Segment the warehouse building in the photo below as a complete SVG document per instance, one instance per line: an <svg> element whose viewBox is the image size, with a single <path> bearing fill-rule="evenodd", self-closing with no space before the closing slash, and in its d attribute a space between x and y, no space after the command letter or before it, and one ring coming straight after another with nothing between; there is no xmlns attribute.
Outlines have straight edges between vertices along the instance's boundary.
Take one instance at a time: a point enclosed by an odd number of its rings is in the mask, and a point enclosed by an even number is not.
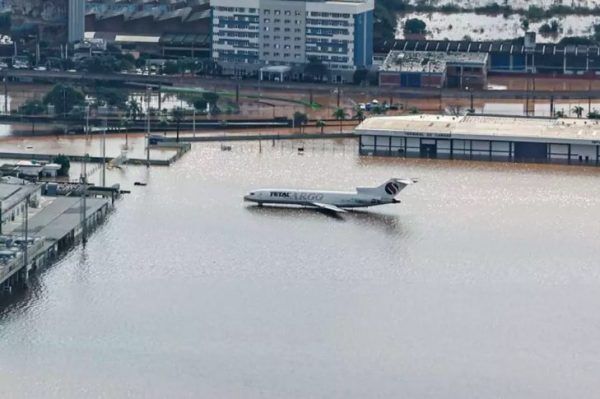
<svg viewBox="0 0 600 399"><path fill-rule="evenodd" d="M450 53L427 51L390 51L379 70L379 85L385 87L440 88L444 87L461 88L482 88L487 85L488 53Z"/></svg>
<svg viewBox="0 0 600 399"><path fill-rule="evenodd" d="M359 150L361 155L370 155L454 159L488 160L518 162L543 162L600 166L600 122L582 119L561 119L485 116L468 115L464 116L411 115L409 116L375 117L366 119L356 129L356 133L359 137Z"/></svg>
<svg viewBox="0 0 600 399"><path fill-rule="evenodd" d="M534 73L558 75L573 75L600 74L600 47L596 46L551 44L547 43L536 43L535 34L529 33L521 44L509 41L500 42L482 41L399 40L395 43L394 50L409 52L420 51L440 53L485 53L489 55L489 71L499 73Z"/></svg>

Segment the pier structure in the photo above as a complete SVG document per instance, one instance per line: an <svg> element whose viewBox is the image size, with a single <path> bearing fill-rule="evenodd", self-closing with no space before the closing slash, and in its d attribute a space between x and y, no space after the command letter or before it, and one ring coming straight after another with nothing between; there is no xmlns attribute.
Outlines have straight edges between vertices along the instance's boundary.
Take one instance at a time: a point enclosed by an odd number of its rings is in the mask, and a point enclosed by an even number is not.
<svg viewBox="0 0 600 399"><path fill-rule="evenodd" d="M13 291L16 287L25 287L31 273L52 263L55 259L81 241L101 223L103 222L113 205L111 199L104 196L100 198L72 197L59 196L53 197L40 197L38 207L32 207L31 194L19 205L23 210L17 217L4 219L0 236L0 294ZM23 185L39 187L41 185L29 183ZM10 186L6 183L0 186ZM83 203L86 209L81 209ZM5 192L10 191L4 187Z"/></svg>
<svg viewBox="0 0 600 399"><path fill-rule="evenodd" d="M442 115L411 115L407 116L375 117L365 119L355 130L359 140L359 154L364 155L479 160L522 162L555 163L600 166L600 121L585 119L573 119L535 118L477 115L454 116Z"/></svg>

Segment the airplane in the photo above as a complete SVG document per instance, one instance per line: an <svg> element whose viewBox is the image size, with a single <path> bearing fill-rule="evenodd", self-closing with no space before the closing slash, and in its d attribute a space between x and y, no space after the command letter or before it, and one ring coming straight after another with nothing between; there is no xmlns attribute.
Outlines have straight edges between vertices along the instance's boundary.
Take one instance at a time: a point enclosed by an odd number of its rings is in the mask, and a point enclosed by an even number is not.
<svg viewBox="0 0 600 399"><path fill-rule="evenodd" d="M295 205L299 205L339 213L344 213L349 208L367 207L388 204L400 203L396 196L406 187L417 182L417 179L411 178L392 178L377 187L359 187L353 192L307 190L287 189L260 189L252 191L244 196L244 200L256 203L260 206L264 204Z"/></svg>

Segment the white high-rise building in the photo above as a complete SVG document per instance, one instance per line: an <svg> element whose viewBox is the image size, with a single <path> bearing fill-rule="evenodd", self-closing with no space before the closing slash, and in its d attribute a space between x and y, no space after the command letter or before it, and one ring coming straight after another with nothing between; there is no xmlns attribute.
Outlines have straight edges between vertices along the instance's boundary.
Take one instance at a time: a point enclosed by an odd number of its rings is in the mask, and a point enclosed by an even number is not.
<svg viewBox="0 0 600 399"><path fill-rule="evenodd" d="M306 1L278 0L249 0L242 2L235 0L212 0L212 57L223 69L224 73L240 75L255 73L265 67L288 66L292 75L297 78L301 77L303 67L312 60L319 60L327 66L333 80L341 81L350 79L355 70L370 67L372 63L373 18L374 0Z"/></svg>
<svg viewBox="0 0 600 399"><path fill-rule="evenodd" d="M82 41L84 39L85 27L85 0L68 0L68 42L71 43Z"/></svg>

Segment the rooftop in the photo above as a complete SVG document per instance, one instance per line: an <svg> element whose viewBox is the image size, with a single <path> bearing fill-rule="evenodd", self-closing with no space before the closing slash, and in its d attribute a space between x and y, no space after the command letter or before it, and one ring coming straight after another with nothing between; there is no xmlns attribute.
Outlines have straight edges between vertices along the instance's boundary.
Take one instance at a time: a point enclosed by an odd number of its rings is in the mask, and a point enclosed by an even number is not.
<svg viewBox="0 0 600 399"><path fill-rule="evenodd" d="M80 224L81 197L55 197L43 209L30 218L29 223L29 233L33 236L44 237L49 240L57 240L65 236L67 233ZM87 198L86 203L87 215L89 216L108 204L110 200L97 198ZM12 232L16 234L22 233L22 229L19 227Z"/></svg>
<svg viewBox="0 0 600 399"><path fill-rule="evenodd" d="M531 118L475 115L459 116L435 115L412 115L408 116L378 117L367 118L356 128L356 132L384 133L388 134L392 132L440 135L465 136L491 136L506 139L538 140L543 139L549 142L582 142L586 144L600 144L600 121L595 121L584 119L569 119Z"/></svg>
<svg viewBox="0 0 600 399"><path fill-rule="evenodd" d="M483 66L487 63L488 57L488 53L449 53L429 51L400 51L394 50L389 53L383 63L380 69L381 71L404 72L444 73L448 65L454 64L478 66Z"/></svg>
<svg viewBox="0 0 600 399"><path fill-rule="evenodd" d="M459 41L453 40L396 40L394 46L394 50L403 51L424 51L447 52L466 52L470 53L483 52L500 52L514 54L521 54L526 52L526 48L523 44L519 44L508 41L471 41L463 40ZM590 46L584 45L566 45L546 43L537 43L533 49L536 54L541 54L560 55L564 54L581 55L600 55L600 47L595 45Z"/></svg>

